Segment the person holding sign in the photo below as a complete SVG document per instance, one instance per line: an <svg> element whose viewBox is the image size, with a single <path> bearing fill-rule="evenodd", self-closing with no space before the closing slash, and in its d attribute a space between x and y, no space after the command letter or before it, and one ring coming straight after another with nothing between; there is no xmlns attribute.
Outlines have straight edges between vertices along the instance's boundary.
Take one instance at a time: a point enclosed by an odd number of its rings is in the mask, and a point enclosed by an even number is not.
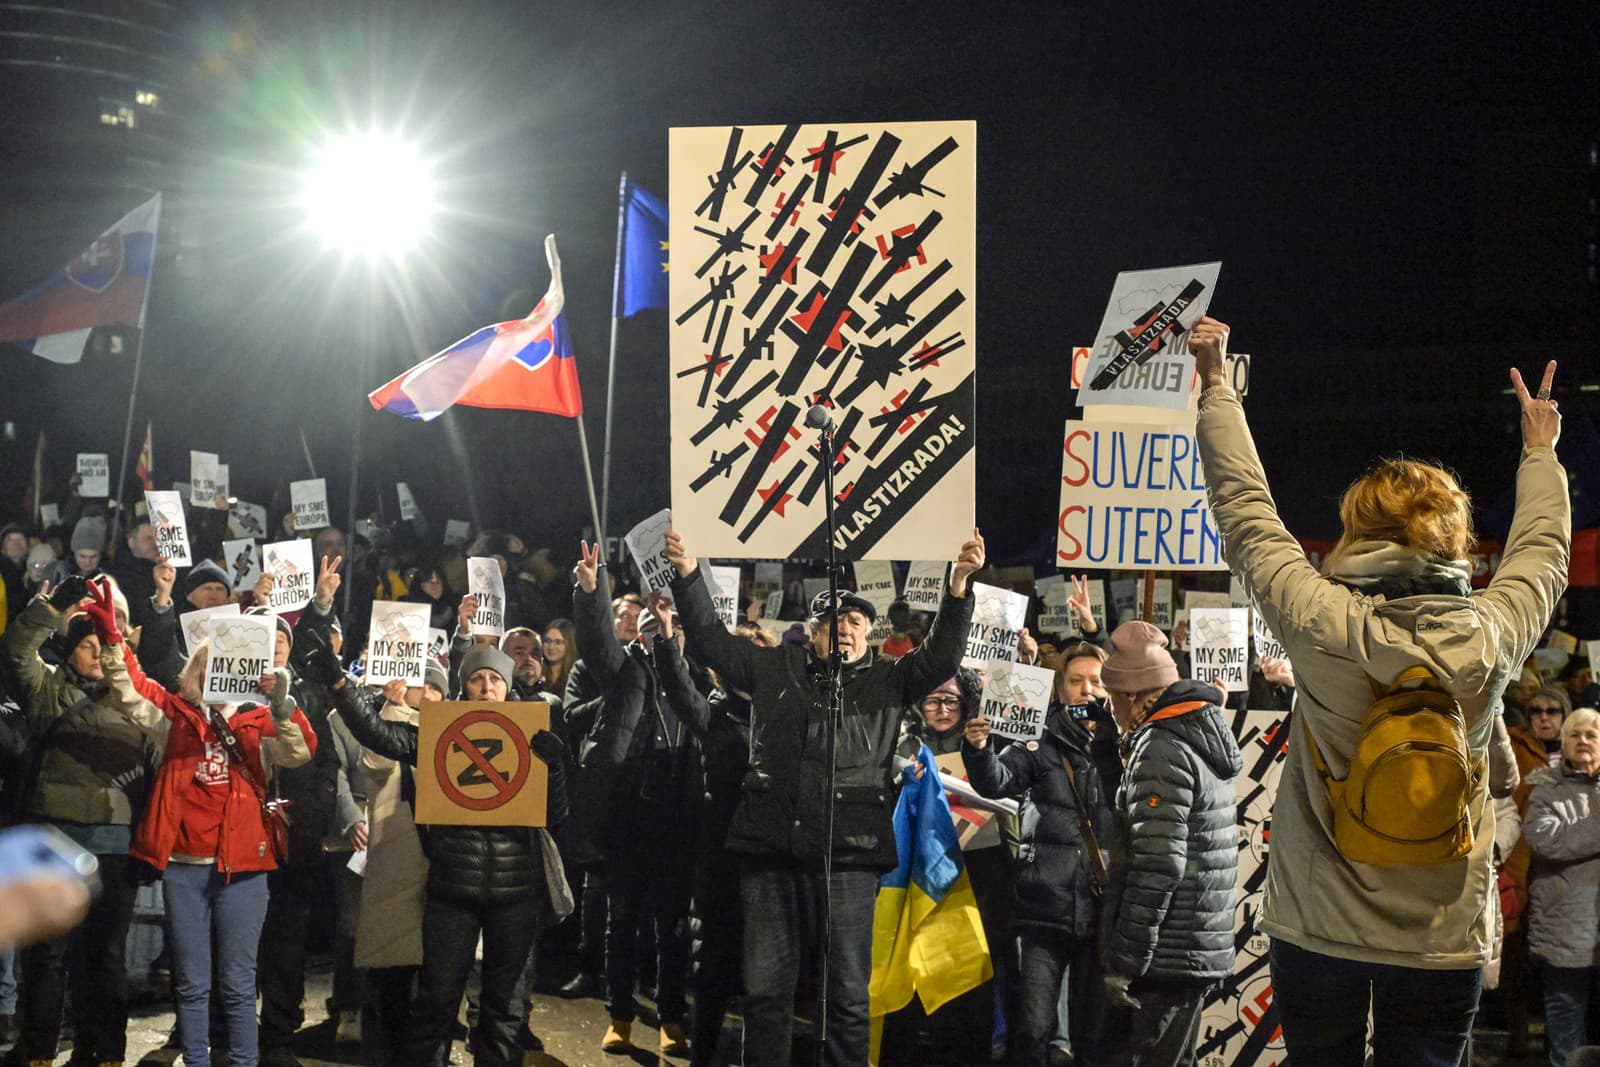
<svg viewBox="0 0 1600 1067"><path fill-rule="evenodd" d="M565 747L549 730L537 730L529 740L530 751L548 767L546 826L432 825L423 832L423 847L428 863L422 931L423 961L417 993L402 1045L392 1061L405 1067L430 1067L443 1059L481 935L484 947L479 1015L473 1039L479 1063L518 1064L524 1055L516 1043L527 1012L522 979L542 928L560 920L571 908L571 897L551 832L566 818ZM363 693L345 674L337 656L327 644L313 637L305 660L309 677L333 690L340 719L365 749L415 770L419 749L417 725L380 718L383 695ZM494 647L473 648L461 659L462 700L495 702L506 700L513 673L511 659ZM536 1036L522 1035L535 1049L543 1049Z"/></svg>
<svg viewBox="0 0 1600 1067"><path fill-rule="evenodd" d="M1201 381L1197 434L1212 512L1225 543L1231 569L1284 647L1297 681L1296 726L1272 816L1272 850L1260 928L1270 936L1271 977L1288 1055L1295 1062L1337 1065L1361 1063L1370 1013L1375 1020L1371 1042L1379 1063L1456 1064L1468 1039L1494 937L1492 911L1485 906L1495 881L1487 775L1481 772L1501 694L1534 649L1567 584L1571 518L1566 476L1555 452L1562 419L1550 395L1556 364L1548 362L1537 395L1530 395L1518 370L1509 371L1522 421L1515 513L1499 568L1484 589L1473 590L1471 500L1448 471L1413 460L1387 460L1349 486L1340 503L1341 533L1320 574L1278 516L1239 398L1226 381L1227 325L1204 317L1189 340ZM1419 697L1442 709L1400 720L1448 728L1453 774L1380 780L1415 763L1385 759L1362 740L1367 713L1403 673L1421 667L1428 678L1410 675ZM1425 809L1437 816L1426 839L1379 850L1365 820L1402 817L1388 805L1353 814L1344 791L1358 748L1376 786L1410 791L1405 818ZM1445 793L1428 786L1448 779L1461 785Z"/></svg>
<svg viewBox="0 0 1600 1067"><path fill-rule="evenodd" d="M893 757L904 707L955 674L966 646L972 607L968 578L985 564L984 541L976 528L955 559L937 617L924 643L900 659L872 656L866 639L876 611L870 603L844 591L834 603L824 593L811 601L810 644L763 649L729 633L716 611L700 568L675 529L666 533L666 554L678 574L671 584L691 650L727 684L752 696L751 759L727 845L742 856L741 897L744 924L745 1024L744 1063L782 1067L788 1063L798 968L824 931L811 928L827 893L831 927L827 932L829 975L826 1062L840 1067L867 1062L869 1047L869 986L874 899L879 876L895 867ZM824 748L829 684L830 616L837 617L843 688L843 713L834 754ZM824 840L823 823L830 764L835 767L833 840ZM832 884L821 881L825 850L833 855Z"/></svg>
<svg viewBox="0 0 1600 1067"><path fill-rule="evenodd" d="M997 755L990 740L991 721L980 715L967 720L961 752L970 782L981 796L999 799L1029 793L1039 817L1027 846L1019 852L1013 873L1016 892L1016 927L1020 938L1019 1015L1011 1035L1011 1062L1026 1067L1045 1067L1056 1026L1058 993L1065 981L1070 987L1068 1014L1071 1044L1078 1062L1102 1063L1106 1009L1097 951L1099 901L1107 880L1102 845L1114 826L1111 800L1090 750L1093 738L1071 708L1088 708L1088 693L1080 705L1052 704L1039 740L1012 744ZM1088 652L1073 661L1097 666L1098 649L1084 645Z"/></svg>

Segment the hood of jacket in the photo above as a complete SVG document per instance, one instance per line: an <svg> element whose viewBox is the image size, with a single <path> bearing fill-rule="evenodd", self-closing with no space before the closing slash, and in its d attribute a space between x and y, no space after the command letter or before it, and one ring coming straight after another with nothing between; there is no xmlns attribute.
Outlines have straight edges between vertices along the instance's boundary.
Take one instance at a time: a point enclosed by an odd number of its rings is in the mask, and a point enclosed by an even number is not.
<svg viewBox="0 0 1600 1067"><path fill-rule="evenodd" d="M1216 701L1217 690L1213 685L1192 680L1182 680L1167 688L1138 730L1163 730L1178 736L1219 778L1232 779L1243 770L1243 759L1236 740Z"/></svg>

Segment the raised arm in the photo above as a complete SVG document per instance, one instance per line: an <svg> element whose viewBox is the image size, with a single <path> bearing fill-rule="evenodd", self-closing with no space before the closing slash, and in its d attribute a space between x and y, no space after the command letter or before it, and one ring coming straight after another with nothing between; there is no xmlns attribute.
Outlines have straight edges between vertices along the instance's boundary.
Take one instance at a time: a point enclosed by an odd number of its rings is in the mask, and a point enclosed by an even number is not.
<svg viewBox="0 0 1600 1067"><path fill-rule="evenodd" d="M611 591L609 576L599 562L600 545L582 542L580 559L574 570L576 585L573 595L573 611L578 640L587 669L602 688L606 687L621 668L626 655L609 614Z"/></svg>
<svg viewBox="0 0 1600 1067"><path fill-rule="evenodd" d="M728 632L714 606L696 558L689 553L680 534L674 529L666 533L666 555L679 574L672 582L674 600L679 610L687 640L694 649L697 662L716 671L727 685L748 692L754 689L755 665L760 655L777 655L775 650L761 648Z"/></svg>
<svg viewBox="0 0 1600 1067"><path fill-rule="evenodd" d="M972 538L963 544L952 565L950 579L938 613L925 640L893 664L892 671L900 690L902 702L907 703L918 699L954 675L960 667L966 645L974 599L967 595L969 576L983 567L986 560L986 547L980 531L974 527Z"/></svg>

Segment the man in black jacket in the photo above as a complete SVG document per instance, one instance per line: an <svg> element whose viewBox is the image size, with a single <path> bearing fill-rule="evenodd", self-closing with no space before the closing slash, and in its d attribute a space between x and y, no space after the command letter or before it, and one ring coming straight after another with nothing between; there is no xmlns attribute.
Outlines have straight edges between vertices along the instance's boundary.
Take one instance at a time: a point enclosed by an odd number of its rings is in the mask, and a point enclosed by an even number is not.
<svg viewBox="0 0 1600 1067"><path fill-rule="evenodd" d="M868 1061L871 931L877 879L897 862L892 823L894 749L904 708L957 672L964 649L971 612L967 578L984 563L984 542L976 529L957 557L938 616L924 643L901 659L871 656L866 638L875 614L872 604L850 593L831 604L824 593L811 603L811 644L760 648L729 633L715 609L700 569L676 531L667 532L667 555L679 574L672 587L691 649L726 685L751 694L751 758L726 846L740 855L744 937L744 1063L775 1067L789 1064L795 987L802 960L821 932L815 928L827 890L829 970L826 1063L852 1067ZM833 839L824 841L824 811L830 759L825 746L828 700L829 615L837 616L844 706L836 734ZM823 855L830 847L834 858L831 884L822 884Z"/></svg>

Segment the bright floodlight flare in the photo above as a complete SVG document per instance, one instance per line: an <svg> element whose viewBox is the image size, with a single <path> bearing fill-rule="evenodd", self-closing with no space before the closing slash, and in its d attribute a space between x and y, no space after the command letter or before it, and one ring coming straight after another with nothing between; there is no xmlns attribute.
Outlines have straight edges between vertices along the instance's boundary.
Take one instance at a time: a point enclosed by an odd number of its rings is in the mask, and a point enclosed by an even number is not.
<svg viewBox="0 0 1600 1067"><path fill-rule="evenodd" d="M303 201L309 223L328 243L350 254L397 255L415 243L425 233L433 211L433 183L426 164L414 146L389 136L368 134L347 137L331 142L323 149L305 183Z"/></svg>

